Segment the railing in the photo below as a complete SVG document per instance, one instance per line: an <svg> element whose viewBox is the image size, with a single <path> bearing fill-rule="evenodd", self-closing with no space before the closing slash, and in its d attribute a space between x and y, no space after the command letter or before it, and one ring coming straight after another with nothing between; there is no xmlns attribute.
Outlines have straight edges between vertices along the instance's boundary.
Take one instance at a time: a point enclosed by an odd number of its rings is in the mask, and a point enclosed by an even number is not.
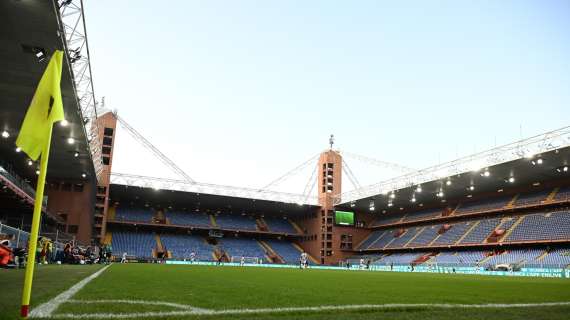
<svg viewBox="0 0 570 320"><path fill-rule="evenodd" d="M13 184L33 199L35 199L35 192L34 188L16 173L10 165L0 160L0 175L4 177ZM47 205L46 199L43 199L43 206Z"/></svg>
<svg viewBox="0 0 570 320"><path fill-rule="evenodd" d="M30 236L29 232L24 231L20 229L13 227L0 223L0 234L14 235L12 247L17 248L27 248L27 243ZM61 232L57 231L53 233L47 232L41 232L40 237L46 237L52 240L55 248L63 250L65 243L72 242L73 245L79 244L76 240L74 236Z"/></svg>

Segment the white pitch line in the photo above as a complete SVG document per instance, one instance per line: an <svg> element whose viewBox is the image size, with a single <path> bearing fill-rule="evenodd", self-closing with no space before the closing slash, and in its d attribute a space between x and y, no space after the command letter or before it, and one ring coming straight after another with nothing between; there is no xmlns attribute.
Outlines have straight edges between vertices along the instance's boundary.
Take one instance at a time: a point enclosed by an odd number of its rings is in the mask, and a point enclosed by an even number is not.
<svg viewBox="0 0 570 320"><path fill-rule="evenodd" d="M448 309L468 309L473 308L480 309L503 308L545 307L556 306L570 306L570 302L548 302L546 303L528 303L506 304L375 304L355 305L333 306L299 307L270 308L254 309L239 309L211 310L194 308L193 310L170 311L162 312L120 313L116 313L66 314L60 314L52 315L51 318L58 319L86 319L145 318L150 317L157 318L177 316L206 315L226 315L249 314L278 313L302 312L337 311L360 310L376 310L402 308ZM78 300L74 300L75 303L98 303L102 301L108 301L108 304L125 300L102 300L89 302ZM129 303L136 303L131 300ZM190 305L185 307L192 308Z"/></svg>
<svg viewBox="0 0 570 320"><path fill-rule="evenodd" d="M72 297L80 290L91 281L96 278L108 268L111 266L107 265L96 272L85 278L57 296L47 302L42 304L35 308L30 312L29 316L35 318L46 318L50 317L55 310L63 303L67 301Z"/></svg>
<svg viewBox="0 0 570 320"><path fill-rule="evenodd" d="M136 304L145 305L168 306L174 308L190 311L196 311L207 312L210 310L195 307L188 305L169 302L161 301L136 300L129 300L125 299L115 300L75 300L71 299L65 302L67 303L84 304Z"/></svg>

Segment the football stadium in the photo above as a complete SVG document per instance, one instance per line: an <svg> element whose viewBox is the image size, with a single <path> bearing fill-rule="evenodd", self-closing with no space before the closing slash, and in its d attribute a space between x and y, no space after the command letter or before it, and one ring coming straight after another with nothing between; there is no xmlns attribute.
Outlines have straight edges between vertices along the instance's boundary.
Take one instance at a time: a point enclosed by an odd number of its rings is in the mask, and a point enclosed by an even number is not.
<svg viewBox="0 0 570 320"><path fill-rule="evenodd" d="M543 319L569 319L570 304L570 127L546 127L540 132L435 164L419 155L420 170L349 152L350 145L339 150L335 135L320 136L321 146L309 160L288 170L279 165L264 187L234 186L198 181L188 173L201 171L172 158L152 134L153 128L133 125L94 91L98 84L92 60L105 53L89 47L88 29L90 14L87 0L0 0L0 282L0 319L36 318L59 319ZM113 169L114 156L135 143L147 153L128 157L134 163L158 162L147 166L149 174L124 173ZM373 171L356 170L360 163L392 172L389 178L375 178ZM163 105L160 112L152 115L160 122L179 116ZM240 170L227 154L226 165L215 169L227 175ZM544 119L570 120L567 107L558 114L543 114ZM297 178L302 181L291 191L276 187ZM154 165L170 172L168 178L152 175ZM397 132L390 139L414 149L409 141L399 141ZM287 150L295 158L303 160L303 153ZM265 151L260 150L246 156L252 159ZM446 126L431 118L432 126ZM564 4L566 18L570 8Z"/></svg>

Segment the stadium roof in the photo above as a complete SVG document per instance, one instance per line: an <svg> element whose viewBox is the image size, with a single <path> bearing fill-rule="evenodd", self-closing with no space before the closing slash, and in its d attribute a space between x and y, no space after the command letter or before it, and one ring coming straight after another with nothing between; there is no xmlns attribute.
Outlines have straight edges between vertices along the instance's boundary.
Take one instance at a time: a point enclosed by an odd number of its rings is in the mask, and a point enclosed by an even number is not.
<svg viewBox="0 0 570 320"><path fill-rule="evenodd" d="M23 153L17 153L15 143L18 132L37 85L53 50L63 50L65 46L64 41L60 35L56 2L52 1L0 1L0 131L8 132L9 138L0 138L0 153L8 159L20 175L30 180L35 180L36 165L28 166L27 156ZM48 179L81 180L83 172L92 178L95 174L87 137L87 133L72 77L69 59L65 57L61 86L66 119L70 122L65 128L57 124L54 128L49 164ZM68 143L68 138L74 138L74 144ZM75 158L75 152L79 152L79 156Z"/></svg>
<svg viewBox="0 0 570 320"><path fill-rule="evenodd" d="M175 210L190 211L198 209L204 210L208 209L211 210L230 211L234 213L250 213L280 216L296 216L313 213L317 207L310 205L306 205L300 206L294 203L287 203L283 202L234 196L228 196L196 192L161 189L155 189L151 187L144 187L130 186L122 184L110 184L110 203L118 202L123 205L127 204L142 205L147 205L153 207L167 208L170 207Z"/></svg>
<svg viewBox="0 0 570 320"><path fill-rule="evenodd" d="M570 146L539 153L529 153L524 156L519 156L515 159L493 165L483 166L477 170L473 170L456 168L459 173L451 175L443 175L439 178L435 177L428 181L420 183L406 183L402 187L386 188L387 192L377 192L373 193L368 190L362 190L362 196L358 197L355 191L351 192L350 197L343 198L343 202L338 204L337 208L351 209L357 211L371 212L370 207L374 203L374 211L379 213L384 211L388 213L397 211L401 208L408 209L421 209L420 205L435 206L464 201L479 194L490 194L494 193L498 195L502 192L508 192L512 189L530 188L534 185L538 189L544 182L562 179L570 179ZM401 182L407 182L403 176ZM439 192L443 192L443 196L438 196ZM419 185L422 192L417 191ZM419 172L425 174L431 171ZM387 205L391 202L391 206Z"/></svg>

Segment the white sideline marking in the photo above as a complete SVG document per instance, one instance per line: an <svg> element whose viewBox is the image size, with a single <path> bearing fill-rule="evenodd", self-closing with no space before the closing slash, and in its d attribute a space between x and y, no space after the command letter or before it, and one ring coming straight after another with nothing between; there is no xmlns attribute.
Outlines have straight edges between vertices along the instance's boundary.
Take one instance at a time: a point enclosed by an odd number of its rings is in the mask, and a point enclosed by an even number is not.
<svg viewBox="0 0 570 320"><path fill-rule="evenodd" d="M127 300L70 300L69 303L93 304L100 303L116 303L139 304L168 305L175 308L184 309L179 311L151 312L129 313L105 313L75 314L71 313L51 315L50 318L57 319L88 319L141 318L151 317L156 318L178 316L205 315L225 315L275 313L304 312L360 310L366 309L371 310L377 310L401 308L468 309L473 308L479 309L498 308L546 307L553 306L570 306L570 302L527 303L511 304L407 304L375 304L353 305L331 306L301 307L268 308L254 309L236 309L214 310L195 308L191 306L166 302Z"/></svg>
<svg viewBox="0 0 570 320"><path fill-rule="evenodd" d="M63 303L67 301L87 284L91 281L97 277L108 268L111 266L107 265L74 285L67 290L63 292L47 302L40 305L32 310L29 315L30 317L39 318L46 318L50 317L55 310Z"/></svg>

